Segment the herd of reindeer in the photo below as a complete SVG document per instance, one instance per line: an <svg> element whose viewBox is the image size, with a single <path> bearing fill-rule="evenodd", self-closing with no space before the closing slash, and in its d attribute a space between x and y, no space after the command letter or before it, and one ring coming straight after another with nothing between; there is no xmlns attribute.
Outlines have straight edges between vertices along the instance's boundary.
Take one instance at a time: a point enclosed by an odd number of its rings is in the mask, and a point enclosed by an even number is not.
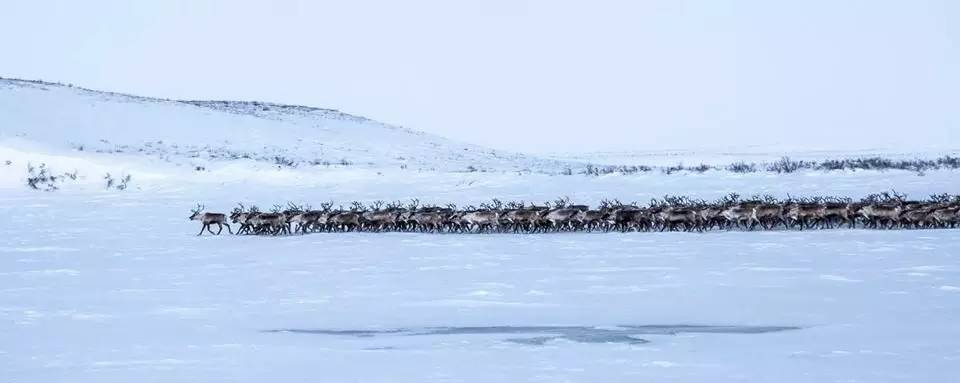
<svg viewBox="0 0 960 383"><path fill-rule="evenodd" d="M354 201L350 208L333 208L333 202L321 204L320 210L289 203L285 206L276 205L268 212L262 212L255 206L245 207L241 204L229 214L206 212L201 204L193 210L190 219L203 222L200 233L221 234L224 225L232 235L231 223L239 226L236 234L271 235L361 231L367 232L494 233L534 233L588 231L675 231L807 229L854 228L893 229L953 228L960 224L960 196L944 194L931 196L925 200L908 200L903 194L885 192L871 195L857 202L847 199L821 197L779 200L770 196L755 197L743 200L735 193L714 202L671 196L653 200L645 206L634 203L624 204L617 200L603 200L598 207L572 204L567 197L537 205L520 202L504 202L495 199L488 203L460 208L452 204L446 206L422 205L415 199L409 203L376 201L369 206ZM211 228L215 225L219 228L215 233Z"/></svg>

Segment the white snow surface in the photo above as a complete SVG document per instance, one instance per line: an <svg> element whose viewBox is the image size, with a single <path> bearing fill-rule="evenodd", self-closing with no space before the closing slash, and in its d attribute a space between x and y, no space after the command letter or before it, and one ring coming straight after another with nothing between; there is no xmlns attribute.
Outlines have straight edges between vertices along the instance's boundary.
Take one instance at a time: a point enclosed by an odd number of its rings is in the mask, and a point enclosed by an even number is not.
<svg viewBox="0 0 960 383"><path fill-rule="evenodd" d="M570 157L546 160L464 145L332 111L235 103L213 106L102 93L54 85L0 79L0 273L0 381L23 382L636 382L953 382L960 373L960 240L957 230L819 230L800 232L616 233L485 235L333 233L280 237L194 236L200 225L185 219L198 201L212 211L226 212L237 202L264 206L289 201L306 203L420 199L425 203L474 204L494 198L540 202L565 195L576 202L595 203L604 198L643 202L670 193L710 199L732 192L855 197L892 189L917 197L960 190L956 171L821 172L732 174L724 172L590 176L548 175ZM32 191L23 186L27 162L80 175L54 192ZM231 152L336 160L346 157L353 165L280 167L263 160L219 156ZM103 190L103 173L133 175L131 189ZM696 152L689 156L739 160L728 155ZM670 165L677 157L655 157ZM488 171L462 172L469 165Z"/></svg>
<svg viewBox="0 0 960 383"><path fill-rule="evenodd" d="M349 382L500 381L780 381L784 382L877 381L951 382L960 363L960 291L960 240L955 230L921 231L832 230L799 232L651 233L526 235L322 234L278 238L193 236L197 227L184 219L185 195L132 193L60 195L37 193L3 197L0 248L0 369L10 382L320 381ZM800 328L768 333L652 333L642 330L625 332L650 343L623 343L622 339L558 338L530 345L545 332L418 334L436 327L489 326L579 326L609 330L653 325L777 326ZM315 334L305 331L387 331L367 336ZM551 336L566 330L544 330Z"/></svg>

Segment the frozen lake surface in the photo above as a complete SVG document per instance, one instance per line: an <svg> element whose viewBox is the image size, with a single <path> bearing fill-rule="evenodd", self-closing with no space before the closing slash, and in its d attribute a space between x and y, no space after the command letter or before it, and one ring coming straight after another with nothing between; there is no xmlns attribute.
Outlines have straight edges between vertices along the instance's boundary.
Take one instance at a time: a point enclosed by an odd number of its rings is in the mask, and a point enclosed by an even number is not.
<svg viewBox="0 0 960 383"><path fill-rule="evenodd" d="M960 372L960 237L957 230L756 232L498 235L367 234L320 234L274 238L194 236L197 226L186 220L187 199L180 195L116 194L16 194L3 200L0 245L0 368L6 380L18 382L325 381L403 382L609 381L951 382Z"/></svg>

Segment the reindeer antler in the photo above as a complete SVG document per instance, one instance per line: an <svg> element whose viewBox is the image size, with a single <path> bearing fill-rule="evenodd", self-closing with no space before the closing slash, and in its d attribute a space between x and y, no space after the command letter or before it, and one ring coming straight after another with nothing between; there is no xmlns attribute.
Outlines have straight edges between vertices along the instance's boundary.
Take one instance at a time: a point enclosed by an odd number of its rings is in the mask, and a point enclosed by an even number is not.
<svg viewBox="0 0 960 383"><path fill-rule="evenodd" d="M297 205L292 202L287 201L287 206L290 211L297 212L303 212L304 210L303 206L301 205Z"/></svg>

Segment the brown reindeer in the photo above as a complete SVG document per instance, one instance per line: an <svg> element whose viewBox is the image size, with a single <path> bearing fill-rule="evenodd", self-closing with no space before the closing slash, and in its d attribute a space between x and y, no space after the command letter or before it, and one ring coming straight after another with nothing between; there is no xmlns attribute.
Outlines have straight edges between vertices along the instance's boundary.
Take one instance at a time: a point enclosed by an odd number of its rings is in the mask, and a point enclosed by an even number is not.
<svg viewBox="0 0 960 383"><path fill-rule="evenodd" d="M289 233L287 223L284 215L280 213L259 213L248 220L255 233L260 234L266 232L275 235Z"/></svg>
<svg viewBox="0 0 960 383"><path fill-rule="evenodd" d="M725 208L721 214L727 221L729 226L740 228L740 227L747 228L749 227L751 215L756 204L742 203Z"/></svg>
<svg viewBox="0 0 960 383"><path fill-rule="evenodd" d="M541 213L541 218L544 222L544 227L556 231L575 228L574 223L577 217L582 211L578 209L566 208L557 208L559 209L548 210Z"/></svg>
<svg viewBox="0 0 960 383"><path fill-rule="evenodd" d="M524 209L519 209L507 211L503 217L507 223L511 226L514 232L525 231L529 231L535 229L535 226L539 219L539 210L522 208Z"/></svg>
<svg viewBox="0 0 960 383"><path fill-rule="evenodd" d="M499 213L496 211L488 211L479 211L467 212L459 217L461 224L466 231L471 231L475 229L479 232L490 231L495 231L499 225Z"/></svg>
<svg viewBox="0 0 960 383"><path fill-rule="evenodd" d="M337 212L328 218L327 222L331 231L350 231L359 230L361 227L361 217L360 213L354 212Z"/></svg>
<svg viewBox="0 0 960 383"><path fill-rule="evenodd" d="M944 208L940 208L933 211L930 216L934 223L941 227L947 227L954 228L959 221L960 223L960 208L956 207L948 207Z"/></svg>
<svg viewBox="0 0 960 383"><path fill-rule="evenodd" d="M391 209L389 210L379 210L367 211L360 214L363 219L363 224L365 229L372 230L377 232L391 229L395 227L397 218L400 213L398 210Z"/></svg>
<svg viewBox="0 0 960 383"><path fill-rule="evenodd" d="M226 221L226 215L221 213L215 213L203 212L205 206L198 204L197 208L191 210L192 214L188 219L194 221L201 221L203 224L200 231L196 236L201 236L205 228L211 235L219 235L222 231L223 226L227 226L228 233L233 234L229 225ZM211 228L212 224L218 224L218 230L215 234Z"/></svg>
<svg viewBox="0 0 960 383"><path fill-rule="evenodd" d="M780 204L775 204L763 203L754 206L750 214L749 221L749 229L753 230L756 225L760 225L764 229L769 230L776 226L777 224L784 223L783 216L783 208Z"/></svg>
<svg viewBox="0 0 960 383"><path fill-rule="evenodd" d="M837 227L847 226L852 228L855 223L855 217L853 213L853 209L849 203L833 202L824 203L823 212L823 225L825 225L829 228L833 228L835 222Z"/></svg>
<svg viewBox="0 0 960 383"><path fill-rule="evenodd" d="M670 207L662 210L655 215L656 220L660 223L661 227L660 231L668 230L672 231L679 228L685 231L690 231L695 228L700 229L702 228L698 224L698 217L697 212L691 209L679 207Z"/></svg>
<svg viewBox="0 0 960 383"><path fill-rule="evenodd" d="M576 218L580 225L579 228L584 229L591 232L595 229L600 229L607 223L605 222L609 215L605 208L600 210L589 210L581 211Z"/></svg>
<svg viewBox="0 0 960 383"><path fill-rule="evenodd" d="M710 206L704 206L695 211L698 216L697 219L702 230L710 230L714 227L723 228L726 223L726 219L722 214L724 209L722 207Z"/></svg>
<svg viewBox="0 0 960 383"><path fill-rule="evenodd" d="M312 231L318 228L323 224L325 224L326 213L322 211L312 210L295 214L288 219L289 224L294 225L292 229L293 232L299 232L302 234Z"/></svg>
<svg viewBox="0 0 960 383"><path fill-rule="evenodd" d="M821 220L824 215L824 206L817 203L794 203L786 207L785 221L788 227L790 226L797 225L801 231L808 228L810 228Z"/></svg>
<svg viewBox="0 0 960 383"><path fill-rule="evenodd" d="M894 228L903 210L902 206L898 204L870 204L860 209L860 215L863 216L864 220L875 228Z"/></svg>

